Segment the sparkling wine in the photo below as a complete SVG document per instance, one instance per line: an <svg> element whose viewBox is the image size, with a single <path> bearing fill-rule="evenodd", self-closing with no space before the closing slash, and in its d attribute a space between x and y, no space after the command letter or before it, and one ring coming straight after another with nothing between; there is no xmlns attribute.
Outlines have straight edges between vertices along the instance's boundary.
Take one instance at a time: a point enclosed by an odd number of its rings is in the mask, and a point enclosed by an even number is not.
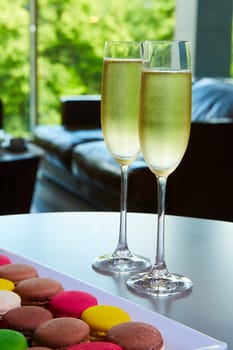
<svg viewBox="0 0 233 350"><path fill-rule="evenodd" d="M185 71L144 69L142 73L142 83L140 106L139 128L140 142L145 160L152 172L158 176L168 176L179 164L186 150L189 138L190 131L191 109L191 71Z"/></svg>
<svg viewBox="0 0 233 350"><path fill-rule="evenodd" d="M142 59L104 59L102 82L101 123L105 141L108 148L114 158L121 164L130 164L135 158L139 152L140 149L138 133L139 96L140 92L140 83L142 63Z"/></svg>

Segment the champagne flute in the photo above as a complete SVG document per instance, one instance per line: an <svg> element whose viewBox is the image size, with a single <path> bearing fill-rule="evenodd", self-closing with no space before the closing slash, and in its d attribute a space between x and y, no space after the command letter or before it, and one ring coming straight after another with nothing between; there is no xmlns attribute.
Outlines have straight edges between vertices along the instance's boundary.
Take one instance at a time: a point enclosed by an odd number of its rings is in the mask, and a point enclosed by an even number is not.
<svg viewBox="0 0 233 350"><path fill-rule="evenodd" d="M106 145L114 159L119 163L121 171L121 192L120 225L118 243L115 251L111 254L106 254L96 257L92 264L93 268L100 272L107 273L125 273L148 270L151 265L150 259L145 257L139 256L130 252L127 242L127 193L128 173L130 165L135 159L140 151L138 131L139 98L143 49L142 43L136 42L115 41L115 42L105 42L102 81L101 114L101 124Z"/></svg>
<svg viewBox="0 0 233 350"><path fill-rule="evenodd" d="M164 245L165 237L165 199L167 178L176 168L179 164L186 150L189 138L191 123L191 99L192 94L190 52L189 42L183 41L146 41L144 44L144 60L142 70L142 75L140 99L139 128L139 135L141 148L145 161L150 169L155 175L157 180L158 198L158 211L157 234L156 259L151 271L133 276L127 280L127 286L136 293L151 296L165 296L179 294L192 289L192 281L187 277L169 272L166 265Z"/></svg>

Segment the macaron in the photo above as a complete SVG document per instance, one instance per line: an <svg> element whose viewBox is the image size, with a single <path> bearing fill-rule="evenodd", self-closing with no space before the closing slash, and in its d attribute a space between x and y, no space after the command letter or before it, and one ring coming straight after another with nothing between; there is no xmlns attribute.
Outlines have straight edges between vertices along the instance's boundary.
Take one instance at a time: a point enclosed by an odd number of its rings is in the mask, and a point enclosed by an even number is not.
<svg viewBox="0 0 233 350"><path fill-rule="evenodd" d="M79 318L84 310L92 306L97 305L97 298L93 295L89 293L81 291L71 290L67 290L69 291L64 291L57 294L50 299L48 306L48 308L52 313L54 317L70 317Z"/></svg>
<svg viewBox="0 0 233 350"><path fill-rule="evenodd" d="M31 305L38 306L47 307L48 304L51 297L64 290L62 284L58 281L54 279L50 278L36 277L37 278L32 278L19 282L16 286L14 291L19 294L22 300L22 305Z"/></svg>
<svg viewBox="0 0 233 350"><path fill-rule="evenodd" d="M33 349L34 350L52 350L52 349L47 347L43 347L37 346L39 347L35 346L37 347L28 347L27 350Z"/></svg>
<svg viewBox="0 0 233 350"><path fill-rule="evenodd" d="M52 349L61 350L59 349L66 350L69 346L80 343L88 341L90 328L84 321L76 318L66 317L61 317L59 318L55 318L44 323L39 326L34 333L32 341L32 346L41 346L48 347Z"/></svg>
<svg viewBox="0 0 233 350"><path fill-rule="evenodd" d="M11 264L12 262L10 258L8 256L4 255L0 255L0 266L8 264Z"/></svg>
<svg viewBox="0 0 233 350"><path fill-rule="evenodd" d="M4 290L13 291L15 287L14 283L13 282L9 280L4 278L0 278L0 290Z"/></svg>
<svg viewBox="0 0 233 350"><path fill-rule="evenodd" d="M97 342L88 342L76 345L74 345L68 348L67 350L123 350L119 345L109 342L101 342L95 341Z"/></svg>
<svg viewBox="0 0 233 350"><path fill-rule="evenodd" d="M101 340L105 340L106 334L109 329L118 324L124 322L130 321L130 317L128 313L120 307L109 305L97 305L88 308L82 313L81 318L84 321L89 325L90 329L90 340L93 341Z"/></svg>
<svg viewBox="0 0 233 350"><path fill-rule="evenodd" d="M27 349L28 346L26 338L19 332L13 330L5 329L0 329L0 349L3 350L23 350Z"/></svg>
<svg viewBox="0 0 233 350"><path fill-rule="evenodd" d="M38 277L38 273L36 269L32 266L27 264L13 263L12 264L8 264L0 266L0 278L3 278L11 280L16 285L18 282L29 278Z"/></svg>
<svg viewBox="0 0 233 350"><path fill-rule="evenodd" d="M141 322L132 321L130 322L122 323L117 325L113 327L107 332L106 339L111 342L115 343L121 346L125 350L152 350L150 349L157 350L162 350L164 343L163 338L160 332L157 328L150 324Z"/></svg>
<svg viewBox="0 0 233 350"><path fill-rule="evenodd" d="M0 321L3 317L3 315L4 315L10 310L14 308L22 306L21 305L21 299L19 295L12 291L0 290Z"/></svg>
<svg viewBox="0 0 233 350"><path fill-rule="evenodd" d="M5 328L16 330L21 332L26 338L29 345L31 342L32 336L35 330L43 323L53 318L53 317L50 311L44 308L36 306L22 306L13 309L7 312L3 317L3 321L5 325Z"/></svg>

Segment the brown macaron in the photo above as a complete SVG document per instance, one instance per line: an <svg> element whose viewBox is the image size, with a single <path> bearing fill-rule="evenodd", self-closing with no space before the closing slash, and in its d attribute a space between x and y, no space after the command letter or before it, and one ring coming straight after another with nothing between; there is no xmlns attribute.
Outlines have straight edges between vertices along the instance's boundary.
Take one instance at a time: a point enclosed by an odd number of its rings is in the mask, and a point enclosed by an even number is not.
<svg viewBox="0 0 233 350"><path fill-rule="evenodd" d="M13 263L12 264L8 264L0 266L0 278L4 278L9 280L13 282L15 285L19 282L26 279L31 278L38 277L38 273L36 269L32 266L27 264Z"/></svg>
<svg viewBox="0 0 233 350"><path fill-rule="evenodd" d="M157 328L150 324L141 322L132 321L130 322L125 322L112 327L107 333L106 340L117 344L121 346L125 350L152 350L150 349L157 350L162 350L164 342L162 336L160 332Z"/></svg>
<svg viewBox="0 0 233 350"><path fill-rule="evenodd" d="M43 347L37 346L39 347L35 346L37 347L28 347L27 350L33 349L34 350L52 350L52 349L47 347Z"/></svg>
<svg viewBox="0 0 233 350"><path fill-rule="evenodd" d="M44 323L36 329L34 333L32 342L32 346L43 346L58 350L62 349L63 350L67 349L71 345L77 344L88 341L90 330L88 325L82 320L70 317L61 317L59 318L55 318Z"/></svg>
<svg viewBox="0 0 233 350"><path fill-rule="evenodd" d="M36 277L38 278L33 278L22 281L18 283L14 291L21 297L22 301L22 305L32 305L36 306L47 307L48 304L51 297L64 290L62 284L58 281L54 279L50 278Z"/></svg>
<svg viewBox="0 0 233 350"><path fill-rule="evenodd" d="M43 323L53 318L53 317L50 311L44 308L36 306L20 306L22 307L15 308L9 311L3 316L3 320L5 327L14 330L21 332L26 338L29 344L31 343L32 336L35 330Z"/></svg>

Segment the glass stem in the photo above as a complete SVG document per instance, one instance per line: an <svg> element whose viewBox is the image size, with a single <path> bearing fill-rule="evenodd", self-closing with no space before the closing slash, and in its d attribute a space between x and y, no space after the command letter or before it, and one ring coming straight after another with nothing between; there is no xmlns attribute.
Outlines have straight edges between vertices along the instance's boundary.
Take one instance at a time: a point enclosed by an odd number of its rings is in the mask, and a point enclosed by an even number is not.
<svg viewBox="0 0 233 350"><path fill-rule="evenodd" d="M121 189L120 210L120 221L119 238L117 247L113 255L117 255L122 257L126 257L130 255L132 255L131 254L128 248L127 241L127 198L128 180L128 176L129 166L127 165L120 165L121 173Z"/></svg>
<svg viewBox="0 0 233 350"><path fill-rule="evenodd" d="M156 256L154 269L159 273L163 273L168 270L167 269L165 261L165 207L166 189L167 177L161 176L157 176L157 180L158 210L157 234Z"/></svg>

